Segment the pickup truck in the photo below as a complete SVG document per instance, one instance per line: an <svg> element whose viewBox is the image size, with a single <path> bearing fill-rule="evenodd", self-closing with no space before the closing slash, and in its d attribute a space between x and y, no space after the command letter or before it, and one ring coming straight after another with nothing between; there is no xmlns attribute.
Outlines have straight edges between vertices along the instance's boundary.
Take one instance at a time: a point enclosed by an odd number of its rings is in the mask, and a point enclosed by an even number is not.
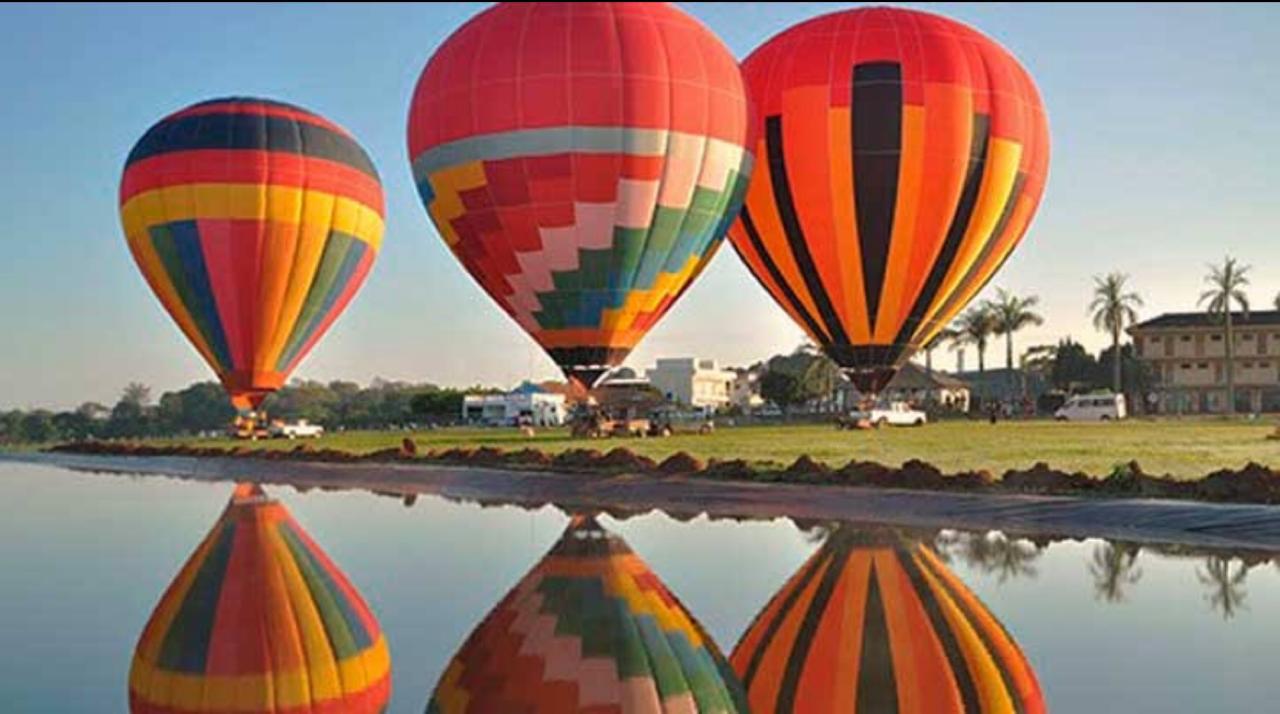
<svg viewBox="0 0 1280 714"><path fill-rule="evenodd" d="M272 438L285 438L289 439L306 438L320 438L324 432L324 426L316 424L311 424L306 420L300 420L291 423L279 421L272 424L269 431Z"/></svg>
<svg viewBox="0 0 1280 714"><path fill-rule="evenodd" d="M905 402L879 403L870 409L861 409L850 412L849 418L855 421L864 420L873 426L878 427L886 425L901 426L922 426L928 421L925 412L913 409Z"/></svg>

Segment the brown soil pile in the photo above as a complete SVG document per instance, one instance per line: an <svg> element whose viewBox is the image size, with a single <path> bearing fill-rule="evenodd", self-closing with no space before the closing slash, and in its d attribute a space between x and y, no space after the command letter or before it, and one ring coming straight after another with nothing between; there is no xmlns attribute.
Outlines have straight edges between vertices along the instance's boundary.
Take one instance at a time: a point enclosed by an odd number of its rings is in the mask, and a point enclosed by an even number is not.
<svg viewBox="0 0 1280 714"><path fill-rule="evenodd" d="M659 464L657 468L660 473L668 475L682 475L693 474L703 471L705 466L702 461L684 451L679 451L668 457Z"/></svg>

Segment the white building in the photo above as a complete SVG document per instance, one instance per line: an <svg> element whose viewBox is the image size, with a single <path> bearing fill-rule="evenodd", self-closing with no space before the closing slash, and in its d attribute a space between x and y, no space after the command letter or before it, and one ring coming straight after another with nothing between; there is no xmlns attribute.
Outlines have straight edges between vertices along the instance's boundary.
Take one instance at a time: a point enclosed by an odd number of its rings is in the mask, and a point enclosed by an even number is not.
<svg viewBox="0 0 1280 714"><path fill-rule="evenodd" d="M765 401L759 392L759 372L749 369L734 370L735 378L731 388L730 401L733 405L737 406L746 411L753 411L764 406Z"/></svg>
<svg viewBox="0 0 1280 714"><path fill-rule="evenodd" d="M566 422L568 415L565 396L548 392L536 385L526 382L509 393L494 395L466 395L463 400L462 419L467 423L495 426L507 426L527 423L536 426L559 426Z"/></svg>
<svg viewBox="0 0 1280 714"><path fill-rule="evenodd" d="M657 359L655 367L647 370L647 381L670 401L675 403L708 410L718 409L729 404L734 383L737 375L731 371L720 369L715 361L691 358Z"/></svg>

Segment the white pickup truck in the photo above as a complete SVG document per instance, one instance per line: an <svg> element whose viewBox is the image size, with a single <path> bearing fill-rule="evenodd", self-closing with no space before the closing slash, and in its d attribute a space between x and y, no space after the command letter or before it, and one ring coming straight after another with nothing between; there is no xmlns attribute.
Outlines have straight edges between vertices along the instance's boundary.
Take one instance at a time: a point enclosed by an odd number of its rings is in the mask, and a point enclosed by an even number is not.
<svg viewBox="0 0 1280 714"><path fill-rule="evenodd" d="M886 425L901 426L923 426L927 421L927 417L924 412L910 408L908 404L904 402L879 403L869 410L861 409L850 412L849 417L854 420L864 420L874 426L878 427Z"/></svg>
<svg viewBox="0 0 1280 714"><path fill-rule="evenodd" d="M324 432L324 426L316 424L312 424L303 418L293 423L278 421L271 424L269 432L273 438L285 438L289 439L306 438L320 438Z"/></svg>

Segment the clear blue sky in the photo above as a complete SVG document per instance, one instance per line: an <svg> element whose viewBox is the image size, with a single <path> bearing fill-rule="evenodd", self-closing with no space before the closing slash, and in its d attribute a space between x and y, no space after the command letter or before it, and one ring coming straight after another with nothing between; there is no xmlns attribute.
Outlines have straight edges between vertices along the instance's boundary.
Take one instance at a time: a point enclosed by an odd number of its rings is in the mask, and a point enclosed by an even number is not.
<svg viewBox="0 0 1280 714"><path fill-rule="evenodd" d="M160 308L131 262L117 219L116 189L124 157L140 134L160 116L196 100L230 94L273 96L310 108L348 127L370 152L383 177L389 206L385 247L362 293L296 373L303 378L369 380L375 376L450 384L512 384L523 377L555 377L553 364L468 278L440 242L412 188L403 128L411 89L425 61L443 39L484 4L451 3L416 6L0 6L0 166L0 407L70 406L88 398L113 403L124 383L137 379L162 392L210 374ZM1115 269L1127 271L1148 302L1147 314L1193 308L1206 264L1229 252L1254 266L1252 298L1268 306L1280 286L1279 141L1275 130L1280 101L1280 9L1269 5L1137 6L934 5L920 6L972 24L1016 53L1037 80L1049 112L1053 142L1049 187L1030 234L993 284L1041 296L1047 325L1018 337L1024 345L1070 334L1094 349L1104 343L1085 318L1091 275ZM638 367L659 356L697 355L742 365L795 346L802 335L751 279L728 248L630 359ZM851 5L683 3L740 56L795 21Z"/></svg>

